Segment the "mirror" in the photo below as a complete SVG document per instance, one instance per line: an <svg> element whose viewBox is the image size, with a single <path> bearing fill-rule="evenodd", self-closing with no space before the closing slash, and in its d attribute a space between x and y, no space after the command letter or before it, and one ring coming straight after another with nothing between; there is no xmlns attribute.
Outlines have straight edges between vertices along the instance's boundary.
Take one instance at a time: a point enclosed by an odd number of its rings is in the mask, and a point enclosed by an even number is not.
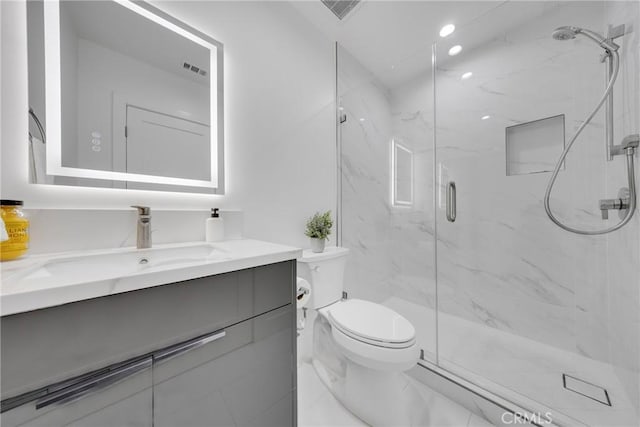
<svg viewBox="0 0 640 427"><path fill-rule="evenodd" d="M392 152L391 157L392 169L391 173L392 185L392 206L400 206L409 207L413 205L413 152L408 148L404 146L395 140L392 140Z"/></svg>
<svg viewBox="0 0 640 427"><path fill-rule="evenodd" d="M30 167L33 182L55 184L222 194L224 190L222 44L144 2L123 0L109 1L54 1L28 0L29 101L32 112L30 126ZM38 121L42 123L42 133L38 128Z"/></svg>

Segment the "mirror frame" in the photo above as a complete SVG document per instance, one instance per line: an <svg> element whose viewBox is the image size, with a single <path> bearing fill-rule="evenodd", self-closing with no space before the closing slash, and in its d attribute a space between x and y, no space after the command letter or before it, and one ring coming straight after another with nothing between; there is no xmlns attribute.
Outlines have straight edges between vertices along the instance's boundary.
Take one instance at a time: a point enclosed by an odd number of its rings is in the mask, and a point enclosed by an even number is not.
<svg viewBox="0 0 640 427"><path fill-rule="evenodd" d="M47 135L46 154L46 171L47 175L156 184L160 184L201 188L215 194L224 194L225 181L224 160L224 125L223 62L223 44L143 1L131 0L111 0L114 2L210 50L210 94L211 176L209 181L120 172L67 167L62 165L61 85L60 32L60 0L44 0L43 5L44 9L45 91L46 131Z"/></svg>

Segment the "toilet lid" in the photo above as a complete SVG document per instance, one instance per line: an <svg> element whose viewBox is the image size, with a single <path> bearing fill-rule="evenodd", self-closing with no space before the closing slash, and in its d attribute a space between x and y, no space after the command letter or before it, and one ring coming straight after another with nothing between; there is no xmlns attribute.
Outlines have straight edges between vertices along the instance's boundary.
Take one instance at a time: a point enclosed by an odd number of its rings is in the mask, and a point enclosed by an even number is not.
<svg viewBox="0 0 640 427"><path fill-rule="evenodd" d="M356 336L382 343L406 343L415 339L415 330L412 324L401 315L386 307L369 301L354 299L347 299L331 306L328 314L330 319L338 328Z"/></svg>

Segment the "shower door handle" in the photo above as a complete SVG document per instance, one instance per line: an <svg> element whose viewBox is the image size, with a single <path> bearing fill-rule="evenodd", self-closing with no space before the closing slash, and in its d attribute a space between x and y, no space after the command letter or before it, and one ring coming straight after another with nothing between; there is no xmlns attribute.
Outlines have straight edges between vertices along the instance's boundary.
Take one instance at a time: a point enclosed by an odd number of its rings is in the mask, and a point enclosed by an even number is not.
<svg viewBox="0 0 640 427"><path fill-rule="evenodd" d="M451 181L447 184L446 199L446 217L449 222L455 222L457 213L456 204L456 186L455 182Z"/></svg>

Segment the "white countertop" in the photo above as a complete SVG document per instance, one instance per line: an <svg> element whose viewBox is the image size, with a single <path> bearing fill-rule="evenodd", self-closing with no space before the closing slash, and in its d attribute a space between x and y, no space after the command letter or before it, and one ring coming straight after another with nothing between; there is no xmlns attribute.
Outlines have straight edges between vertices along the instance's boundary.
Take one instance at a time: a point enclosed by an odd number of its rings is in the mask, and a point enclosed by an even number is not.
<svg viewBox="0 0 640 427"><path fill-rule="evenodd" d="M241 239L214 243L198 242L156 245L149 251L130 248L34 255L0 264L0 314L4 316L99 297L105 296L254 267L295 259L302 256L302 249L257 240ZM212 253L207 255L192 256L175 264L167 260L172 251L195 249ZM99 263L106 258L131 264L133 259L136 270L124 273L119 268L103 268ZM164 253L163 261L155 265L151 262L147 265L141 262L138 268L138 260L147 257L152 260L154 250ZM78 260L85 263L77 272L69 270ZM64 274L52 274L56 266L66 269Z"/></svg>

